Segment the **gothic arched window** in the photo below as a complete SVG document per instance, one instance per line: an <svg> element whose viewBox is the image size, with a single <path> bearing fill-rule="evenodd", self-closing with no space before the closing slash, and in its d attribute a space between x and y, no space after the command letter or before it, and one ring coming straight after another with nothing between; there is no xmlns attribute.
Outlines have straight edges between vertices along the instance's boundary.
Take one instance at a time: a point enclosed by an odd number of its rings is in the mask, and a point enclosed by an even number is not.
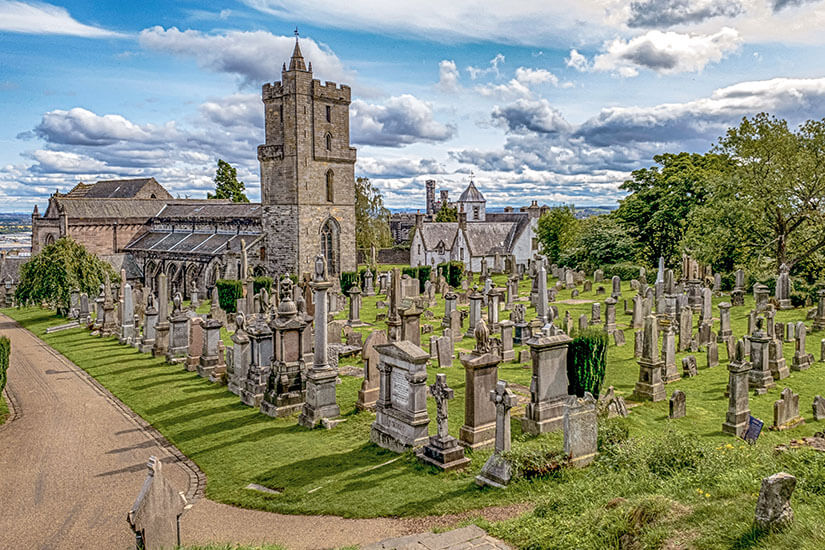
<svg viewBox="0 0 825 550"><path fill-rule="evenodd" d="M339 261L340 255L339 251L340 235L340 227L334 218L329 217L321 227L320 234L320 238L321 252L325 258L327 263L327 271L330 276L335 276L339 275Z"/></svg>
<svg viewBox="0 0 825 550"><path fill-rule="evenodd" d="M326 172L326 187L325 185L326 193L326 198L327 202L334 202L334 174L331 169Z"/></svg>
<svg viewBox="0 0 825 550"><path fill-rule="evenodd" d="M332 137L330 133L327 133L325 137L325 143L326 149L327 151L331 151L332 147Z"/></svg>

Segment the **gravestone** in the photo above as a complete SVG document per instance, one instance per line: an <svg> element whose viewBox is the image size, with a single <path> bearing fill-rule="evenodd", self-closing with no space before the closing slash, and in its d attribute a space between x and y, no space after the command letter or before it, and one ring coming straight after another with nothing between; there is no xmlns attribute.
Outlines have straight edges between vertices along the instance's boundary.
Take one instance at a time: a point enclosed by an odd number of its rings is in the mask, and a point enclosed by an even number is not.
<svg viewBox="0 0 825 550"><path fill-rule="evenodd" d="M689 378L696 376L698 373L697 368L697 364L695 356L690 355L682 358L683 374L684 377Z"/></svg>
<svg viewBox="0 0 825 550"><path fill-rule="evenodd" d="M599 413L600 415L609 419L616 417L628 417L628 411L625 400L622 396L616 395L615 390L613 386L609 386L607 390L600 395L599 400Z"/></svg>
<svg viewBox="0 0 825 550"><path fill-rule="evenodd" d="M618 347L624 346L626 342L624 332L621 330L614 330L613 333L614 340L614 344Z"/></svg>
<svg viewBox="0 0 825 550"><path fill-rule="evenodd" d="M749 386L758 394L763 394L776 385L770 370L768 345L771 340L763 330L764 318L760 316L756 320L754 324L754 330L749 339L750 345L751 367L749 374Z"/></svg>
<svg viewBox="0 0 825 550"><path fill-rule="evenodd" d="M149 294L147 298L147 305L145 313L145 320L142 338L139 347L140 353L152 353L156 340L156 326L158 322L159 313L155 305L154 295Z"/></svg>
<svg viewBox="0 0 825 550"><path fill-rule="evenodd" d="M686 413L686 397L685 393L677 389L672 394L669 403L669 419L676 419L685 417Z"/></svg>
<svg viewBox="0 0 825 550"><path fill-rule="evenodd" d="M711 341L707 343L706 355L708 368L712 368L719 365L718 349L718 345L715 341Z"/></svg>
<svg viewBox="0 0 825 550"><path fill-rule="evenodd" d="M641 329L643 326L643 299L641 295L638 294L633 297L633 309L632 314L631 327L635 329Z"/></svg>
<svg viewBox="0 0 825 550"><path fill-rule="evenodd" d="M189 345L185 361L185 367L187 371L193 372L197 370L199 363L203 347L203 320L199 317L195 317L190 320L189 325Z"/></svg>
<svg viewBox="0 0 825 550"><path fill-rule="evenodd" d="M570 466L577 467L584 467L595 459L598 449L598 428L597 403L595 399L589 392L585 392L584 397L580 399L574 395L568 396L567 405L564 416L564 453L568 458Z"/></svg>
<svg viewBox="0 0 825 550"><path fill-rule="evenodd" d="M464 450L455 438L449 435L448 422L448 400L454 399L454 391L446 385L446 374L440 373L436 375L436 382L429 386L430 393L436 402L436 413L437 435L429 437L429 442L418 454L419 458L423 461L445 471L455 470L466 466L471 460L464 456Z"/></svg>
<svg viewBox="0 0 825 550"><path fill-rule="evenodd" d="M530 346L532 358L532 375L530 387L531 398L525 409L525 416L521 418L522 431L534 435L561 429L563 425L563 418L568 389L567 368L567 357L568 347L572 339L550 322L539 336L533 337L526 343Z"/></svg>
<svg viewBox="0 0 825 550"><path fill-rule="evenodd" d="M678 351L682 352L686 351L690 348L690 344L692 340L692 311L690 307L682 307L680 312L679 323L679 334Z"/></svg>
<svg viewBox="0 0 825 550"><path fill-rule="evenodd" d="M657 320L654 315L649 315L644 319L643 346L642 355L638 362L640 370L633 394L634 399L639 401L650 400L655 402L664 400L666 396L662 375L664 364L659 356L658 349L658 337Z"/></svg>
<svg viewBox="0 0 825 550"><path fill-rule="evenodd" d="M481 471L475 479L476 483L481 486L487 485L498 488L505 488L512 477L512 467L504 455L511 447L510 411L517 403L517 399L514 393L507 388L507 382L502 380L497 382L495 389L489 393L489 398L495 408L495 445L493 453L483 466Z"/></svg>
<svg viewBox="0 0 825 550"><path fill-rule="evenodd" d="M812 406L813 412L813 417L815 421L819 421L825 419L825 400L822 396L818 395L814 398Z"/></svg>
<svg viewBox="0 0 825 550"><path fill-rule="evenodd" d="M203 331L202 350L197 370L199 375L208 379L213 382L217 382L221 381L226 370L226 364L224 356L220 353L221 339L220 335L223 323L217 319L207 319L203 324Z"/></svg>
<svg viewBox="0 0 825 550"><path fill-rule="evenodd" d="M791 497L796 485L796 478L792 475L784 472L780 472L762 480L761 486L755 512L754 526L758 529L766 532L781 531L791 526L794 517L791 505Z"/></svg>
<svg viewBox="0 0 825 550"><path fill-rule="evenodd" d="M512 362L515 358L515 352L513 348L514 341L513 337L514 325L511 321L503 321L499 323L501 347L501 360L504 362Z"/></svg>
<svg viewBox="0 0 825 550"><path fill-rule="evenodd" d="M376 418L371 427L370 440L378 446L400 453L427 443L429 419L427 412L426 394L427 390L426 385L427 378L426 365L429 358L427 353L419 347L407 341L400 341L376 346L379 356L379 395L376 405Z"/></svg>
<svg viewBox="0 0 825 550"><path fill-rule="evenodd" d="M250 340L246 333L245 320L245 316L239 312L236 316L236 331L232 334L231 339L233 343L233 362L231 372L228 377L228 388L230 392L236 395L240 395L240 390L246 379L248 370L251 362L251 351Z"/></svg>
<svg viewBox="0 0 825 550"><path fill-rule="evenodd" d="M123 308L121 314L121 323L119 339L119 343L129 345L133 342L136 336L136 330L134 322L135 315L134 306L134 297L131 285L127 282L124 286L123 303L122 301Z"/></svg>
<svg viewBox="0 0 825 550"><path fill-rule="evenodd" d="M135 502L127 515L128 522L136 536L136 547L146 550L159 550L163 548L173 548L180 544L179 531L179 519L188 503L182 493L176 490L163 474L162 469L162 462L152 455L147 463L148 475Z"/></svg>
<svg viewBox="0 0 825 550"><path fill-rule="evenodd" d="M617 330L616 321L616 306L617 300L611 297L606 299L605 304L606 305L605 320L604 330L609 334L611 334Z"/></svg>
<svg viewBox="0 0 825 550"><path fill-rule="evenodd" d="M634 332L634 357L638 359L642 357L643 350L644 346L644 334L642 330L638 330Z"/></svg>
<svg viewBox="0 0 825 550"><path fill-rule="evenodd" d="M601 303L597 302L591 303L591 316L589 322L590 325L594 325L601 324L602 320L601 319Z"/></svg>
<svg viewBox="0 0 825 550"><path fill-rule="evenodd" d="M579 333L580 333L586 330L588 326L588 320L586 315L584 314L579 315L578 326Z"/></svg>
<svg viewBox="0 0 825 550"><path fill-rule="evenodd" d="M735 272L735 278L734 287L731 293L731 302L732 306L744 306L745 282L744 270L740 269Z"/></svg>
<svg viewBox="0 0 825 550"><path fill-rule="evenodd" d="M783 346L781 340L772 339L768 345L769 357L768 362L771 373L774 380L779 380L787 378L789 375L789 370L786 364L786 360L783 354Z"/></svg>
<svg viewBox="0 0 825 550"><path fill-rule="evenodd" d="M825 330L825 289L822 289L817 292L818 297L816 311L813 320L812 332Z"/></svg>
<svg viewBox="0 0 825 550"><path fill-rule="evenodd" d="M171 364L176 364L185 362L189 347L189 331L188 327L190 318L182 308L182 298L179 292L174 297L173 303L174 305L173 313L170 319L170 325L169 348L165 359Z"/></svg>
<svg viewBox="0 0 825 550"><path fill-rule="evenodd" d="M791 369L795 371L803 371L809 369L813 361L812 355L807 353L806 348L806 342L807 330L805 324L801 321L796 324L795 352L792 361Z"/></svg>
<svg viewBox="0 0 825 550"><path fill-rule="evenodd" d="M239 385L239 394L241 402L248 406L259 408L267 389L267 385L271 368L271 361L273 354L272 331L263 318L258 316L253 316L251 325L244 327L250 341L250 362L245 377Z"/></svg>
<svg viewBox="0 0 825 550"><path fill-rule="evenodd" d="M662 338L662 344L661 357L664 364L663 368L662 377L664 383L669 383L675 381L680 380L681 376L678 370L676 362L676 354L675 333L672 325L667 325Z"/></svg>
<svg viewBox="0 0 825 550"><path fill-rule="evenodd" d="M611 297L617 300L621 298L621 280L619 276L613 276L611 281L612 283L612 290Z"/></svg>
<svg viewBox="0 0 825 550"><path fill-rule="evenodd" d="M454 352L452 338L448 336L443 336L435 340L436 350L436 355L439 368L447 368L452 367L452 359Z"/></svg>
<svg viewBox="0 0 825 550"><path fill-rule="evenodd" d="M482 448L493 444L495 439L495 406L489 399L490 391L494 389L498 380L498 366L501 360L498 354L493 351L486 323L483 319L478 322L474 335L476 341L474 350L470 353L460 355L460 359L465 371L465 414L464 423L459 432L459 439L464 446L471 449Z"/></svg>
<svg viewBox="0 0 825 550"><path fill-rule="evenodd" d="M364 323L360 318L360 315L362 303L362 298L361 291L357 285L349 289L349 307L347 325L353 327L359 327L364 326L368 323Z"/></svg>
<svg viewBox="0 0 825 550"><path fill-rule="evenodd" d="M538 266L537 277L538 281L537 288L537 292L535 305L537 317L543 325L547 323L548 319L548 300L546 278L546 271L544 261L540 261Z"/></svg>
<svg viewBox="0 0 825 550"><path fill-rule="evenodd" d="M788 266L783 263L780 267L780 272L776 280L775 297L780 310L794 309L793 308L790 298L791 290L791 285L789 272L790 270Z"/></svg>
<svg viewBox="0 0 825 550"><path fill-rule="evenodd" d="M720 328L717 337L717 342L720 343L725 342L733 336L733 332L731 326L731 321L730 312L731 304L727 302L723 302L718 305L720 313Z"/></svg>
<svg viewBox="0 0 825 550"><path fill-rule="evenodd" d="M729 395L729 405L725 421L722 426L722 432L739 437L743 436L747 428L750 415L749 402L749 382L748 373L751 367L745 356L745 341L741 339L737 342L734 356L728 365L729 377L728 389Z"/></svg>
<svg viewBox="0 0 825 550"><path fill-rule="evenodd" d="M593 282L596 283L603 282L604 278L604 273L602 269L597 269L594 271L593 278Z"/></svg>
<svg viewBox="0 0 825 550"><path fill-rule="evenodd" d="M781 393L781 398L774 402L774 416L772 430L780 430L791 429L805 422L799 413L799 394L795 394L791 389L786 387Z"/></svg>

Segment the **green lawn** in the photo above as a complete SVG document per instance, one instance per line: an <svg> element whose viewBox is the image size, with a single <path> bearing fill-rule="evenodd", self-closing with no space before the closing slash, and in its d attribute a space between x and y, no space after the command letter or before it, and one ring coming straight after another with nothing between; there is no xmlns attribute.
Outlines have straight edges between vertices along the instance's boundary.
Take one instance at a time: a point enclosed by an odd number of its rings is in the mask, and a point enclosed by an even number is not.
<svg viewBox="0 0 825 550"><path fill-rule="evenodd" d="M207 496L220 502L283 513L332 514L351 517L440 514L527 501L537 504L535 510L515 519L491 525L481 524L498 536L524 548L657 547L682 542L702 548L824 548L825 531L820 520L825 513L825 457L807 450L775 455L773 446L821 430L810 414L813 396L824 391L825 373L822 362L783 381L767 395L751 398L751 412L766 421L766 430L753 448L720 432L728 402L723 394L727 379L725 350L720 349L721 366L707 370L703 352L698 354L699 377L668 384L668 393L677 388L687 393L687 418L669 422L666 402L633 406L627 422L632 440L606 448L598 461L584 471L567 471L538 479L516 481L505 491L478 488L472 483L490 451L471 453L472 462L465 472L444 474L421 464L410 454L398 456L368 442L372 413L356 412L354 405L361 379L342 375L337 400L347 421L331 431L298 428L295 417L274 420L240 404L239 399L222 387L108 339L93 338L82 328L46 335L45 327L63 322L47 310L3 310L88 372L155 427L203 469L207 476ZM794 500L797 521L785 535L760 536L749 528L761 478L781 470L796 474L800 480ZM625 347L610 346L606 383L627 397L631 393L639 371L633 356L633 330L627 329ZM807 423L789 432L768 432L773 404L784 385L801 394L800 409ZM515 408L512 427L515 451L562 448L560 432L535 438L522 434L518 420L523 409ZM445 371L457 397L450 403L450 430L455 435L463 421L464 376L459 361ZM527 365L501 364L499 378L529 387L530 371ZM574 319L590 310L590 304L566 304L570 290L558 293L560 315L569 309ZM732 308L733 329L739 337L745 332L751 298L744 307ZM367 322L375 319L377 297L365 297L361 318ZM279 495L265 494L243 488L251 482L284 491ZM804 310L777 313L777 321L804 319ZM443 302L440 298L431 322L439 335ZM819 357L819 334L808 337L808 351ZM616 312L620 327L628 324L620 302ZM786 343L785 351L789 366L794 346ZM465 338L457 347L471 349L473 341ZM580 294L579 299L596 300L595 292ZM521 295L529 293L529 280L522 282ZM625 282L624 298L634 295ZM428 335L423 335L421 347L428 348ZM360 329L365 334L384 325ZM438 369L430 367L431 383ZM493 278L503 287L504 277ZM351 358L341 364L358 364Z"/></svg>
<svg viewBox="0 0 825 550"><path fill-rule="evenodd" d="M0 425L4 424L8 417L10 413L6 400L4 395L0 395Z"/></svg>

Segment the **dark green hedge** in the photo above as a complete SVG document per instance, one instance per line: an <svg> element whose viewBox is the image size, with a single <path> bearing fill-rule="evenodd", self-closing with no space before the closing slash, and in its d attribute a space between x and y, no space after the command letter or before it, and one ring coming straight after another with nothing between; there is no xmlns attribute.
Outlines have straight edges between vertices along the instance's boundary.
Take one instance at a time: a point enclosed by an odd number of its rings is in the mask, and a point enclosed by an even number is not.
<svg viewBox="0 0 825 550"><path fill-rule="evenodd" d="M378 274L376 269L372 269L364 267L364 268L359 269L358 274L359 285L362 290L366 289L365 288L365 275L368 270L372 271L373 279L373 286L375 287L377 283L377 278Z"/></svg>
<svg viewBox="0 0 825 550"><path fill-rule="evenodd" d="M459 261L451 261L437 265L437 274L445 277L448 285L454 288L459 288L464 276L465 266L463 262Z"/></svg>
<svg viewBox="0 0 825 550"><path fill-rule="evenodd" d="M583 397L585 392L590 392L594 397L598 398L604 379L606 370L608 341L608 334L601 329L596 327L586 329L580 333L576 334L568 348L567 361L568 382L569 386L568 394Z"/></svg>
<svg viewBox="0 0 825 550"><path fill-rule="evenodd" d="M419 280L419 292L424 292L425 282L429 280L432 269L430 266L421 266L419 267L406 267L402 268L402 274L408 275L412 278L415 278Z"/></svg>
<svg viewBox="0 0 825 550"><path fill-rule="evenodd" d="M236 308L237 300L243 297L243 282L239 280L230 280L222 279L215 282L218 290L219 304L221 308L228 313L236 313Z"/></svg>
<svg viewBox="0 0 825 550"><path fill-rule="evenodd" d="M0 337L0 393L5 388L7 377L7 372L9 364L10 352L10 340L6 337Z"/></svg>
<svg viewBox="0 0 825 550"><path fill-rule="evenodd" d="M603 268L605 278L609 281L614 276L619 276L623 282L629 281L634 279L639 280L640 268L643 266L629 263L621 263L617 264L609 265ZM655 282L657 271L656 269L646 269L646 279L648 284L652 284Z"/></svg>
<svg viewBox="0 0 825 550"><path fill-rule="evenodd" d="M254 294L258 294L262 288L266 288L267 292L271 293L272 287L274 280L270 277L264 276L254 277L253 284Z"/></svg>
<svg viewBox="0 0 825 550"><path fill-rule="evenodd" d="M340 283L342 292L347 296L349 295L349 291L351 287L357 284L358 278L358 273L353 271L351 272L342 272L340 276Z"/></svg>

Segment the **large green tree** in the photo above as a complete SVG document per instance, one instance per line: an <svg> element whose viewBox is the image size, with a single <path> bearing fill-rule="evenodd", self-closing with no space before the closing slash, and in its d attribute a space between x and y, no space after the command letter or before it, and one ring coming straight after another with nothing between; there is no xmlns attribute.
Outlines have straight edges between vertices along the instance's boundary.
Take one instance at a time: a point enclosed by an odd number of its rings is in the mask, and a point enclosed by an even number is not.
<svg viewBox="0 0 825 550"><path fill-rule="evenodd" d="M575 208L571 205L552 208L543 214L539 219L537 226L537 235L542 251L552 263L557 263L565 251L575 244L579 229L579 222L575 217Z"/></svg>
<svg viewBox="0 0 825 550"><path fill-rule="evenodd" d="M730 162L725 155L714 154L667 153L653 157L658 166L633 171L630 178L619 187L631 193L621 203L615 214L634 239L639 243L642 260L649 265L656 265L660 256L664 257L667 263L673 265L681 254L682 240L687 229L691 212L699 205L704 204L710 191L719 177L730 170Z"/></svg>
<svg viewBox="0 0 825 550"><path fill-rule="evenodd" d="M383 198L381 191L374 187L367 177L357 177L355 184L356 246L361 249L367 249L371 246L378 248L385 248L392 245L392 239L389 224L390 211L384 207Z"/></svg>
<svg viewBox="0 0 825 550"><path fill-rule="evenodd" d="M76 288L92 297L97 296L100 284L105 281L105 276L108 272L111 282L119 281L119 277L111 266L86 250L83 246L68 237L64 237L46 246L36 255L21 266L20 281L16 290L16 298L19 303L31 302L37 304L44 302L61 307L68 307L71 290Z"/></svg>
<svg viewBox="0 0 825 550"><path fill-rule="evenodd" d="M606 214L595 216L591 216L580 221L577 237L572 245L562 252L560 262L563 265L573 266L590 271L609 265L621 263L635 263L637 255L637 244L613 214Z"/></svg>
<svg viewBox="0 0 825 550"><path fill-rule="evenodd" d="M825 247L825 120L809 120L792 131L785 120L763 113L749 119L745 117L738 127L732 128L719 141L716 149L734 162L733 174L719 186L709 204L717 214L709 219L703 237L712 241L715 232L726 231L741 248L742 254L750 258L768 258L776 271L784 263L791 267L818 257Z"/></svg>
<svg viewBox="0 0 825 550"><path fill-rule="evenodd" d="M215 194L207 193L207 199L228 199L234 202L244 203L248 203L249 201L245 193L245 184L237 179L237 170L228 163L219 158L217 162L217 167L214 179L215 185Z"/></svg>
<svg viewBox="0 0 825 550"><path fill-rule="evenodd" d="M436 214L434 221L437 222L458 222L458 213L456 207L450 207L446 202L441 205L441 207Z"/></svg>

